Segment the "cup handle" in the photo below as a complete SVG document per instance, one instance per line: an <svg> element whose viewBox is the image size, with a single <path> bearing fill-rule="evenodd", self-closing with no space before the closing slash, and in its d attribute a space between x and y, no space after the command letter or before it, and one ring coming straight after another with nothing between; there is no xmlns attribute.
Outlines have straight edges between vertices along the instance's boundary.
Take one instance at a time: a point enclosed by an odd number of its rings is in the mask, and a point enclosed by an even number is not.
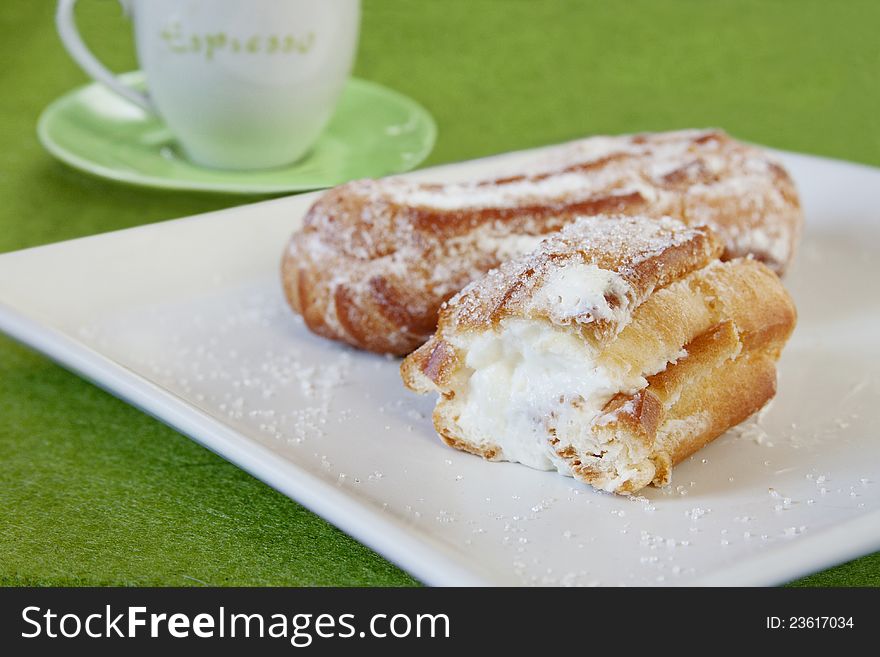
<svg viewBox="0 0 880 657"><path fill-rule="evenodd" d="M77 0L59 0L56 13L56 27L62 42L71 57L87 74L97 81L107 86L121 96L134 103L150 113L158 114L148 95L140 92L120 82L118 78L103 65L86 46L79 33L75 23L74 8Z"/></svg>

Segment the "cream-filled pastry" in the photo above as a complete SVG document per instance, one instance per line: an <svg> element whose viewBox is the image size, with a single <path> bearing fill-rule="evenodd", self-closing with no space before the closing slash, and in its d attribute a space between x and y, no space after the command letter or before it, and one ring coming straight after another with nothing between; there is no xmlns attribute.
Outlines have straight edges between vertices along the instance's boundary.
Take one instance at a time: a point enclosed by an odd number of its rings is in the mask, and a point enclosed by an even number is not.
<svg viewBox="0 0 880 657"><path fill-rule="evenodd" d="M584 217L543 241L532 253L513 259L473 282L441 307L437 332L401 364L403 382L414 391L440 393L434 413L434 427L447 444L494 460L514 461L542 470L556 470L607 491L630 494L650 484L668 483L672 466L759 409L775 394L776 360L796 321L795 307L778 278L768 267L751 257L720 261L722 246L708 227L689 227L676 219L621 216Z"/></svg>
<svg viewBox="0 0 880 657"><path fill-rule="evenodd" d="M289 303L314 333L375 352L405 355L423 343L436 327L439 305L467 284L508 259L530 252L542 238L584 215L613 214L674 217L691 226L708 225L720 240L723 260L752 255L780 274L792 259L803 216L794 184L785 169L766 151L734 140L717 129L676 132L590 138L546 149L518 174L498 179L433 185L402 178L353 181L327 192L312 207L291 240L282 260L282 281Z"/></svg>

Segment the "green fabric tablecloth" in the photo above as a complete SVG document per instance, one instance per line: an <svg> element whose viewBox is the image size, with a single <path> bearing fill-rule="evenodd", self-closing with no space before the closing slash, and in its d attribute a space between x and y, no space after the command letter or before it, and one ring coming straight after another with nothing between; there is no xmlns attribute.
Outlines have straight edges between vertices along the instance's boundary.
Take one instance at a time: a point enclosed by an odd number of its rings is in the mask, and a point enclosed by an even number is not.
<svg viewBox="0 0 880 657"><path fill-rule="evenodd" d="M719 125L739 137L777 147L880 165L880 2L860 1L592 2L517 0L365 0L357 75L395 88L421 101L438 119L439 139L428 165L551 143L585 135ZM415 580L304 509L179 434L6 338L0 338L0 584L408 585ZM38 145L34 127L39 112L54 98L86 80L57 42L52 19L54 2L41 0L0 4L0 252L223 208L255 199L145 190L88 177L53 161ZM109 0L83 0L78 16L87 39L103 59L119 71L135 68L130 32L117 4ZM875 554L797 582L810 585L880 585L880 555Z"/></svg>

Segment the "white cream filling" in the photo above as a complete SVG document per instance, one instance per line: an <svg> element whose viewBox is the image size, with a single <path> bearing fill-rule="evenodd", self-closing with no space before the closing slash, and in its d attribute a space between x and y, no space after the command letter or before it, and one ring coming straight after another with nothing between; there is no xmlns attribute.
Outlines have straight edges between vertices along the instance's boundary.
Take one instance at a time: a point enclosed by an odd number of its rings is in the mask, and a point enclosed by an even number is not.
<svg viewBox="0 0 880 657"><path fill-rule="evenodd" d="M467 347L466 366L472 370L469 380L457 396L459 414L458 423L465 436L479 445L494 445L501 449L501 458L544 470L555 469L564 474L570 474L569 464L556 454L556 449L572 444L579 453L615 461L621 456L628 462L628 455L619 452L627 446L599 444L589 427L613 395L621 391L632 392L647 384L642 377L625 377L596 364L594 352L588 344L567 330L540 321L511 319L503 321L498 330L479 334L470 339ZM555 446L550 442L555 438L559 441Z"/></svg>
<svg viewBox="0 0 880 657"><path fill-rule="evenodd" d="M614 309L608 301L609 296L624 300L627 287L625 282L616 272L600 268L596 264L580 263L571 263L552 272L539 288L534 291L531 307L548 311L551 321L558 324L574 322L585 324L598 320L610 320L617 319L616 314L626 311L621 305Z"/></svg>

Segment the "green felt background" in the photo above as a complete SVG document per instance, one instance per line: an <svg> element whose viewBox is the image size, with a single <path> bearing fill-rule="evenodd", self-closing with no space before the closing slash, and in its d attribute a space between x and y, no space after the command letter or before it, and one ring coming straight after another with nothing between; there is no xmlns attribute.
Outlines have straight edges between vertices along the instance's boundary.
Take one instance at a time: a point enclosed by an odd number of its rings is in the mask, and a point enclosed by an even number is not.
<svg viewBox="0 0 880 657"><path fill-rule="evenodd" d="M880 2L815 0L566 2L549 0L365 0L362 39L356 74L411 94L436 115L440 137L427 165L555 142L588 134L715 125L754 142L880 165ZM0 584L228 584L409 585L415 580L310 513L184 437L5 338L0 338ZM34 127L39 110L86 78L67 58L53 32L51 0L0 3L0 252L227 207L251 199L216 195L158 192L121 186L69 170L46 155L35 140ZM99 55L119 71L135 67L128 28L113 0L82 0L79 15L83 30ZM797 582L808 585L880 585L880 555L872 555Z"/></svg>

